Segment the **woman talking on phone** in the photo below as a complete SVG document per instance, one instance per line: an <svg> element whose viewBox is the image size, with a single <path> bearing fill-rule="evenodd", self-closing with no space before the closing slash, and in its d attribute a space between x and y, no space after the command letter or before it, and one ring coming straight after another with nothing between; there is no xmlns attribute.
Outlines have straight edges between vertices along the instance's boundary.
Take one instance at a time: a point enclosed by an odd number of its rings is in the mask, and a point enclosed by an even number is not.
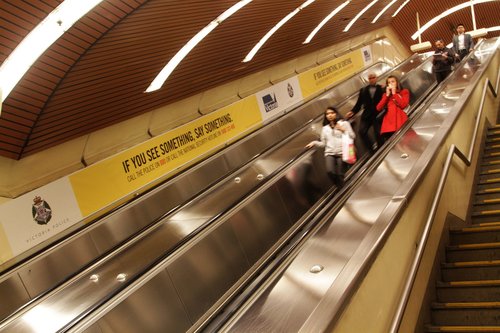
<svg viewBox="0 0 500 333"><path fill-rule="evenodd" d="M384 142L388 140L392 134L401 128L408 118L404 110L408 106L410 94L408 90L401 88L398 78L394 76L389 76L386 80L386 86L385 93L380 101L377 105L377 111L380 112L386 108L388 109L383 118L380 132Z"/></svg>

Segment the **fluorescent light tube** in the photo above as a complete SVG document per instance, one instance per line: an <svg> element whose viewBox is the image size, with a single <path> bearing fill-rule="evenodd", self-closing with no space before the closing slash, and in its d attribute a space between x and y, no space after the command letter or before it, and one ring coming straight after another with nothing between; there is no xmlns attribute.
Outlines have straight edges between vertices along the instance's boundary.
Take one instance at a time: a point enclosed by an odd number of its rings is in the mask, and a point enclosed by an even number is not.
<svg viewBox="0 0 500 333"><path fill-rule="evenodd" d="M36 60L68 29L77 21L103 0L66 0L57 7L26 36L18 45L3 63L0 67L0 88L3 93L1 99L1 103L5 100L13 89Z"/></svg>
<svg viewBox="0 0 500 333"><path fill-rule="evenodd" d="M281 20L263 37L261 39L252 49L246 56L242 62L248 62L253 59L253 58L258 51L275 32L288 21L292 18L303 9L316 0L308 0L285 17Z"/></svg>
<svg viewBox="0 0 500 333"><path fill-rule="evenodd" d="M304 44L308 44L321 28L334 16L341 10L350 3L350 0L348 0L339 6L334 10L326 17L322 20L320 24L312 31L303 43Z"/></svg>
<svg viewBox="0 0 500 333"><path fill-rule="evenodd" d="M216 18L200 31L186 44L182 47L157 75L146 90L145 92L152 92L160 89L174 70L179 64L199 42L203 39L221 23L240 9L252 1L253 0L244 0L237 3Z"/></svg>
<svg viewBox="0 0 500 333"><path fill-rule="evenodd" d="M370 4L361 10L350 22L343 31L343 32L347 32L356 21L370 8L377 2L379 1L377 0L373 0Z"/></svg>

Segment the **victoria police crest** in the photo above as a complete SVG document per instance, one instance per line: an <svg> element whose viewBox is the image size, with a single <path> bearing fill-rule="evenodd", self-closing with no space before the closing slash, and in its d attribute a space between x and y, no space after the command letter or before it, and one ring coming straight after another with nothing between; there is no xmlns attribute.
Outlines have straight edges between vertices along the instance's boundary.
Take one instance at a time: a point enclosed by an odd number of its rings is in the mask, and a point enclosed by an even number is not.
<svg viewBox="0 0 500 333"><path fill-rule="evenodd" d="M36 196L33 200L32 211L32 215L35 222L40 225L46 225L50 220L52 216L52 211L48 203L39 196Z"/></svg>
<svg viewBox="0 0 500 333"><path fill-rule="evenodd" d="M287 89L289 97L292 98L294 95L294 91L293 87L289 82L287 85Z"/></svg>

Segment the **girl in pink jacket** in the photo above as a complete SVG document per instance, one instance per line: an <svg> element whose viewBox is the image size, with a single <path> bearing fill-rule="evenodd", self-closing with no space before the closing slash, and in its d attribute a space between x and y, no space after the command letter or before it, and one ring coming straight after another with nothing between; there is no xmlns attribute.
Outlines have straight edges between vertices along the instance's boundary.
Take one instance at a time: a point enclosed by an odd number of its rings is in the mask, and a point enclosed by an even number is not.
<svg viewBox="0 0 500 333"><path fill-rule="evenodd" d="M383 118L381 128L381 135L384 141L388 140L393 133L400 129L402 125L406 122L408 118L404 110L408 106L410 94L407 89L402 89L396 76L389 76L386 81L386 91L379 103L377 105L377 111L381 112L384 108L388 108Z"/></svg>

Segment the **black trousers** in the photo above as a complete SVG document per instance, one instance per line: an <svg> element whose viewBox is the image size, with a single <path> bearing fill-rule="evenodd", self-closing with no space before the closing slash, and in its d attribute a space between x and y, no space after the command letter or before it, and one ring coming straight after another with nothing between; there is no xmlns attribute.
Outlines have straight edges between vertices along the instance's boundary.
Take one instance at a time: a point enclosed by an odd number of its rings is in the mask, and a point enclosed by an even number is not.
<svg viewBox="0 0 500 333"><path fill-rule="evenodd" d="M443 71L435 72L436 80L438 84L444 80L451 72L451 70L445 70L447 71Z"/></svg>
<svg viewBox="0 0 500 333"><path fill-rule="evenodd" d="M338 187L342 187L344 183L344 178L346 170L348 165L342 159L342 155L325 155L326 165L326 170L329 177L334 184L334 185Z"/></svg>
<svg viewBox="0 0 500 333"><path fill-rule="evenodd" d="M381 139L380 132L380 122L376 119L362 119L359 127L358 132L365 146L368 151L374 151L373 147L374 143L371 138L369 134L370 128L373 128L373 132L375 137L375 142L377 143L377 147L379 147L383 144L383 140Z"/></svg>
<svg viewBox="0 0 500 333"><path fill-rule="evenodd" d="M468 54L470 52L466 49L461 49L463 50L459 50L458 54L460 59L461 62Z"/></svg>

